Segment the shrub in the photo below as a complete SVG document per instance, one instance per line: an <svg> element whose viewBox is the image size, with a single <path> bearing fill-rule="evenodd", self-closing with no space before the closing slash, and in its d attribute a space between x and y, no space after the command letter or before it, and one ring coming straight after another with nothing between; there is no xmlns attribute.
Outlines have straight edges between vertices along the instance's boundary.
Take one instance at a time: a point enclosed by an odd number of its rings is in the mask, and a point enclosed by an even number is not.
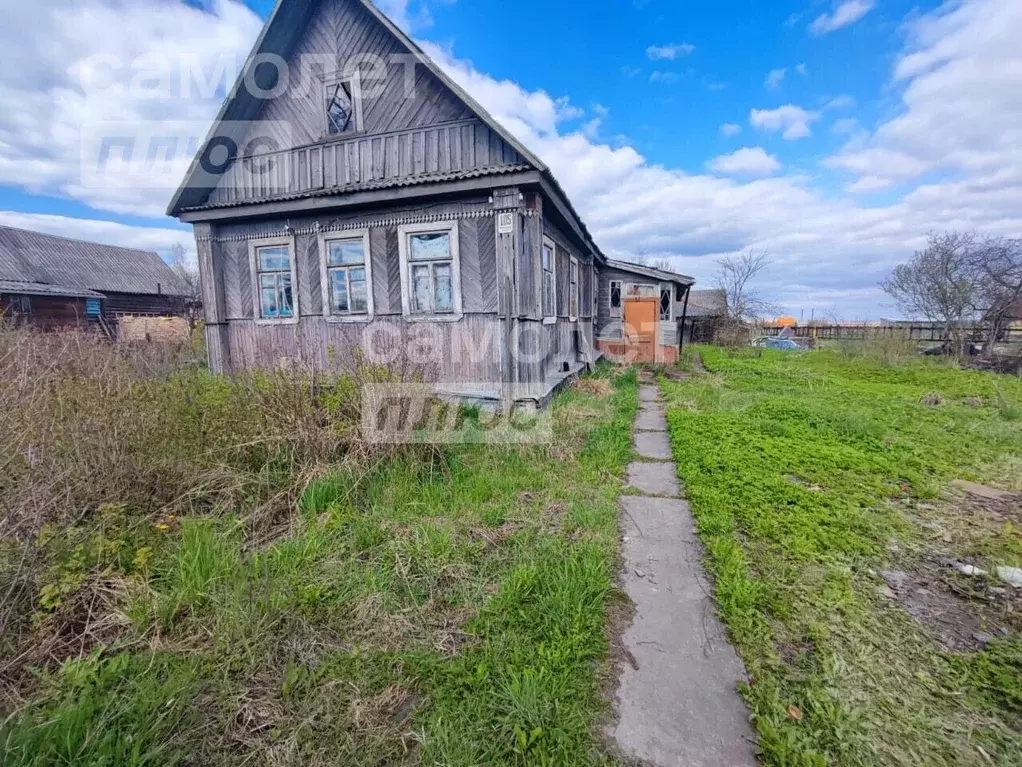
<svg viewBox="0 0 1022 767"><path fill-rule="evenodd" d="M93 604L110 600L84 598L89 587L108 595L119 588L110 582L131 574L126 563L159 545L138 532L174 528L181 516L237 514L247 537L263 541L287 527L307 484L327 466L343 462L354 467L369 463L380 448L370 449L358 436L360 384L406 375L356 362L350 375L330 380L315 370L253 371L226 378L208 373L194 346L114 345L101 338L77 333L45 333L0 325L0 541L0 660L17 655L22 662L39 661L40 651L59 661L61 649L36 637L26 646L39 650L24 655L27 639L40 631L39 614L44 615L49 639L65 634L86 634ZM202 589L200 556L192 589ZM194 545L202 543L202 532L191 531ZM12 667L0 664L0 681Z"/></svg>

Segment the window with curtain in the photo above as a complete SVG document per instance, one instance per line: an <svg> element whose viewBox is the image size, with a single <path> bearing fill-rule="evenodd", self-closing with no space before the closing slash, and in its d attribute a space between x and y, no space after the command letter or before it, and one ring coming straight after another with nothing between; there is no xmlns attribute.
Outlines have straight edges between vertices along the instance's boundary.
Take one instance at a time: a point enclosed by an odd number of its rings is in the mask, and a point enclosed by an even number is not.
<svg viewBox="0 0 1022 767"><path fill-rule="evenodd" d="M410 311L414 314L448 314L454 312L453 255L451 245L451 235L447 232L409 233L407 245L410 293Z"/></svg>
<svg viewBox="0 0 1022 767"><path fill-rule="evenodd" d="M544 319L555 318L556 314L556 272L555 249L553 242L545 240L542 247L542 314Z"/></svg>
<svg viewBox="0 0 1022 767"><path fill-rule="evenodd" d="M263 319L288 319L295 317L292 282L293 278L291 253L289 245L269 245L255 248L255 261L257 277L259 317Z"/></svg>
<svg viewBox="0 0 1022 767"><path fill-rule="evenodd" d="M609 294L610 312L611 316L621 316L622 298L622 282L617 280L612 280L609 284Z"/></svg>
<svg viewBox="0 0 1022 767"><path fill-rule="evenodd" d="M578 261L572 257L569 262L569 318L573 319L577 319L579 306L579 282Z"/></svg>
<svg viewBox="0 0 1022 767"><path fill-rule="evenodd" d="M367 265L367 258L363 237L325 240L328 308L329 315L340 316L365 315L369 313L369 295Z"/></svg>

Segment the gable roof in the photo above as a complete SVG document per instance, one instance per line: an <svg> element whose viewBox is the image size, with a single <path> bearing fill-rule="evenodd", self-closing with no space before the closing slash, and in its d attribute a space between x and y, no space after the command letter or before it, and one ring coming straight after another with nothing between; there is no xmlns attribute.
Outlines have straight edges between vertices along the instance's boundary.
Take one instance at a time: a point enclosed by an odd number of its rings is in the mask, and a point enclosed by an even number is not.
<svg viewBox="0 0 1022 767"><path fill-rule="evenodd" d="M300 37L313 9L320 0L278 0L263 27L228 97L224 102L203 143L188 169L184 179L168 204L167 215L177 216L186 209L201 208L206 201L209 189L217 178L203 169L200 162L212 139L221 136L221 127L227 122L254 119L262 103L243 87L246 77L260 55L275 54L285 58ZM406 34L369 0L353 0L361 5L491 130L510 145L534 169L539 171L565 205L589 245L600 258L604 258L581 218L545 163L521 142L448 75ZM344 194L344 189L331 189L327 193Z"/></svg>
<svg viewBox="0 0 1022 767"><path fill-rule="evenodd" d="M692 317L707 316L705 317L723 316L726 312L726 303L724 291L719 289L693 290L689 293L688 315Z"/></svg>
<svg viewBox="0 0 1022 767"><path fill-rule="evenodd" d="M636 264L619 260L607 259L607 266L617 270L629 272L648 277L665 282L671 282L687 286L694 284L695 279L691 277L645 265Z"/></svg>
<svg viewBox="0 0 1022 767"><path fill-rule="evenodd" d="M7 287L0 288L4 292L14 292L71 296L93 297L101 293L128 293L152 295L185 296L188 291L176 274L155 252L105 245L32 231L0 226L0 282Z"/></svg>

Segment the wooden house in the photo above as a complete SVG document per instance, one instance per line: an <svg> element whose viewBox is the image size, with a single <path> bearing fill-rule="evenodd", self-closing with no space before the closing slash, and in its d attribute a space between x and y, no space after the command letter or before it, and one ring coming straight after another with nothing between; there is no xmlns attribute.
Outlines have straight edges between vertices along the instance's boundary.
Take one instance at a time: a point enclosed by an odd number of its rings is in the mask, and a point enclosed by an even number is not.
<svg viewBox="0 0 1022 767"><path fill-rule="evenodd" d="M0 227L0 312L8 318L49 330L75 327L100 331L113 336L124 316L175 316L182 312L188 296L188 289L170 267L154 252L111 246L8 227Z"/></svg>
<svg viewBox="0 0 1022 767"><path fill-rule="evenodd" d="M599 272L608 263L548 167L483 109L368 0L279 0L168 212L194 225L202 283L210 366L217 371L299 364L329 370L350 364L355 355L376 363L432 365L441 390L481 401L544 402L556 385L595 360Z"/></svg>
<svg viewBox="0 0 1022 767"><path fill-rule="evenodd" d="M678 362L682 341L682 329L686 320L688 294L694 282L692 278L653 267L608 259L599 271L598 329L597 348L611 358L627 362L641 362L672 364Z"/></svg>

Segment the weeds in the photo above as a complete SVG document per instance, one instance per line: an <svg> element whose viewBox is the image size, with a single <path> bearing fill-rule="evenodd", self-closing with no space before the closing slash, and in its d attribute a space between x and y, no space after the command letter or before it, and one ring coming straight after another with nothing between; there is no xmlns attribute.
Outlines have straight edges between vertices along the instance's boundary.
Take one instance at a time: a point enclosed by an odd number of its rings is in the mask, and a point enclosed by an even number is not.
<svg viewBox="0 0 1022 767"><path fill-rule="evenodd" d="M705 365L720 377L720 387L698 378L664 384L674 453L716 581L716 599L753 681L743 690L752 711L764 760L775 765L1010 764L1022 759L1022 730L1018 725L1019 636L1002 637L977 653L950 654L896 603L879 595L878 571L894 566L909 568L917 551L940 544L946 557L983 556L982 565L1017 562L1022 541L1017 528L991 518L982 528L939 504L951 479L964 476L1017 488L1019 479L1002 474L1017 468L1022 432L993 405L1000 389L1010 396L1022 394L1017 381L919 359L892 367L887 360L827 352L793 356L765 351L760 359L703 348ZM696 409L675 407L674 403L694 403Z"/></svg>
<svg viewBox="0 0 1022 767"><path fill-rule="evenodd" d="M37 475L24 466L16 484L2 487L4 501L34 494L38 516L20 515L17 535L33 547L0 548L0 568L21 584L3 649L5 718L0 723L0 762L7 764L447 764L603 763L592 728L603 707L598 684L607 653L603 624L617 547L616 494L631 451L630 426L636 406L635 376L600 369L594 378L612 382L570 388L554 401L555 439L550 445L425 447L371 454L353 434L350 386L321 389L302 376L262 374L227 382L190 366L143 374L111 358L81 379L93 351L84 346L59 362L40 391L15 390L38 412L59 413L87 431L93 447L104 445L102 431L115 428L122 443L116 455L92 459L66 443L73 424L47 424L34 441L20 431L18 451L30 443L47 448ZM92 487L78 487L86 467L100 467L111 475Z"/></svg>

